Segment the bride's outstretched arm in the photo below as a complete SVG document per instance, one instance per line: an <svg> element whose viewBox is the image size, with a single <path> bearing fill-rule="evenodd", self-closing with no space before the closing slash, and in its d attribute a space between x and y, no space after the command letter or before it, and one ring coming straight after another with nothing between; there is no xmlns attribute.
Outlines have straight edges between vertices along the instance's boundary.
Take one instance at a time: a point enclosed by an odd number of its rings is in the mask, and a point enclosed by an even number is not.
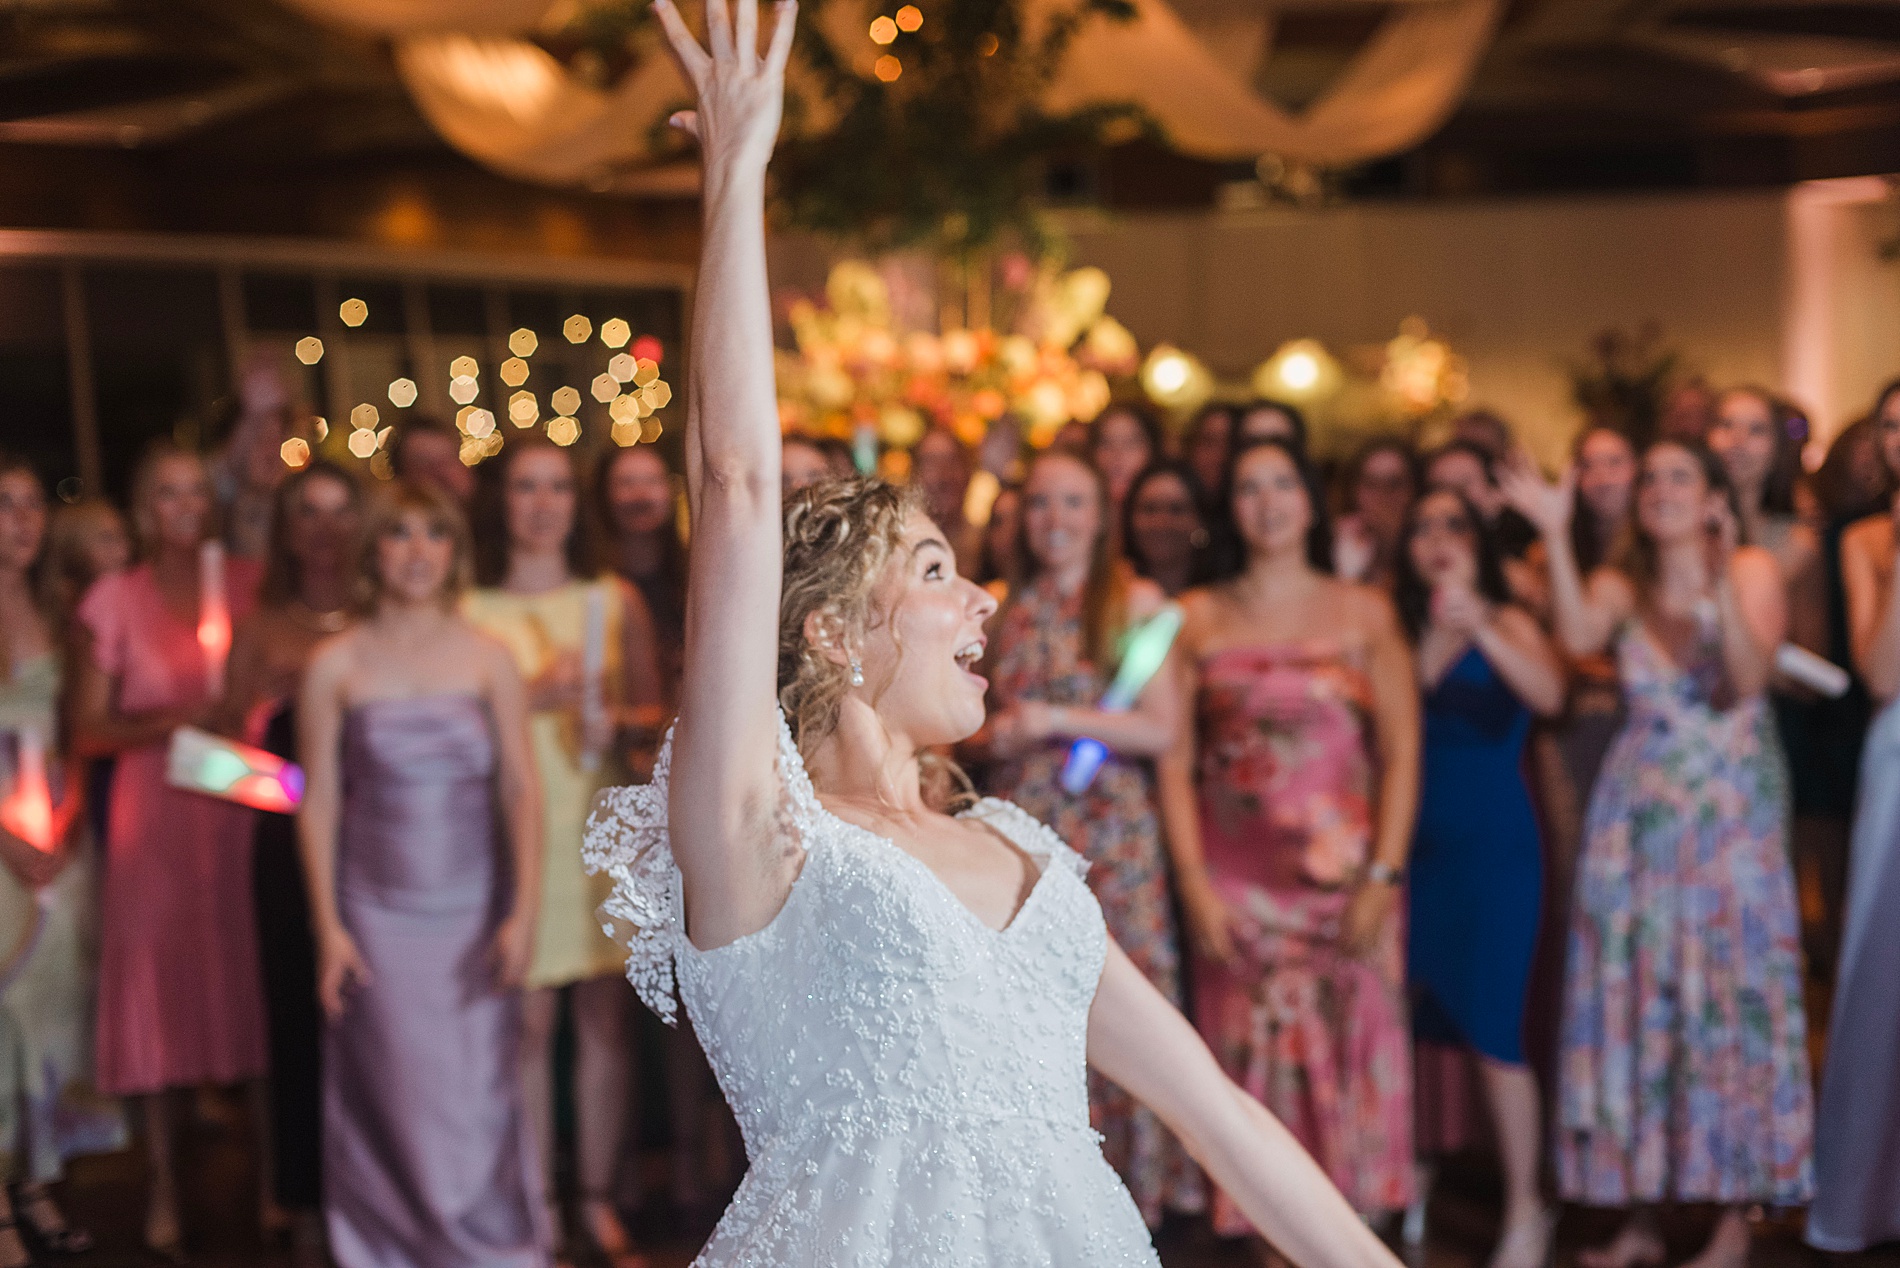
<svg viewBox="0 0 1900 1268"><path fill-rule="evenodd" d="M689 32L671 0L653 3L682 71L695 90L698 108L672 120L699 140L703 162L703 241L692 327L692 391L686 438L687 487L693 528L686 606L686 652L671 770L669 821L672 848L684 880L689 931L701 947L722 944L762 927L778 909L791 882L792 861L774 852L776 721L777 615L781 583L780 447L764 237L765 177L781 118L784 70L790 49L795 3L780 0L768 50L758 51L758 0L707 0L705 47Z"/></svg>
<svg viewBox="0 0 1900 1268"><path fill-rule="evenodd" d="M1273 1115L1226 1076L1194 1029L1111 940L1108 959L1089 1018L1088 1049L1089 1063L1147 1106L1178 1136L1190 1153L1274 1246L1301 1268L1399 1268L1399 1262L1375 1236L1294 1137Z"/></svg>

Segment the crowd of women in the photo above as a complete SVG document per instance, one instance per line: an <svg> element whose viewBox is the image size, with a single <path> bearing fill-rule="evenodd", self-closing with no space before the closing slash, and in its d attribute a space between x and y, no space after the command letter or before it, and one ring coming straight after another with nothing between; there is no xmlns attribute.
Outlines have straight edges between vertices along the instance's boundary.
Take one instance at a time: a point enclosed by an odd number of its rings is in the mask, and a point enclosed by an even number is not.
<svg viewBox="0 0 1900 1268"><path fill-rule="evenodd" d="M989 629L990 722L952 758L982 792L1014 799L1084 855L1113 936L1160 990L1185 1005L1232 1076L1291 1127L1359 1210L1417 1236L1437 1154L1464 1143L1469 1070L1495 1142L1506 1198L1493 1268L1542 1268L1559 1199L1628 1212L1585 1268L1661 1264L1657 1209L1682 1202L1715 1210L1703 1268L1741 1265L1756 1209L1809 1207L1809 1240L1836 1250L1900 1237L1900 1182L1879 1165L1900 1125L1900 936L1881 918L1900 892L1900 684L1900 587L1895 586L1900 384L1805 473L1799 412L1752 387L1701 397L1640 451L1615 427L1588 427L1555 483L1535 470L1494 415L1469 415L1431 452L1383 437L1323 478L1296 408L1270 402L1204 408L1175 439L1139 408L1119 405L1037 454L1008 455L972 497L979 457L935 430L908 455L910 479L999 609ZM143 1144L149 1248L182 1260L177 1138L205 1086L244 1087L256 1127L260 1218L309 1261L534 1264L586 1250L622 1266L639 1260L620 1213L637 1199L640 1090L664 1080L674 1202L700 1208L730 1183L730 1130L690 1036L642 1034L579 842L597 790L647 777L679 671L686 553L673 473L653 446L608 450L592 468L529 434L471 473L456 462L453 431L416 422L397 437L397 482L373 488L323 460L276 478L263 511L240 504L224 464L160 443L138 462L125 515L100 500L50 508L38 472L0 457L0 784L18 789L48 747L55 823L44 841L0 809L0 931L0 1026L0 1268L87 1248L50 1189L69 1157ZM1151 1114L1097 1078L1092 1116L1145 1218L1205 1210L1222 1235L1251 1232ZM181 726L248 740L302 765L299 815L258 812L173 785L166 750ZM1790 641L1854 671L1848 693L1825 697L1777 673ZM851 471L844 445L788 436L784 472L794 487ZM1132 647L1179 623L1160 670L1110 695ZM1832 981L1826 1068L1812 1072L1805 990ZM228 654L209 655L199 631L215 594L235 625ZM1092 776L1074 758L1081 740L1107 749Z"/></svg>

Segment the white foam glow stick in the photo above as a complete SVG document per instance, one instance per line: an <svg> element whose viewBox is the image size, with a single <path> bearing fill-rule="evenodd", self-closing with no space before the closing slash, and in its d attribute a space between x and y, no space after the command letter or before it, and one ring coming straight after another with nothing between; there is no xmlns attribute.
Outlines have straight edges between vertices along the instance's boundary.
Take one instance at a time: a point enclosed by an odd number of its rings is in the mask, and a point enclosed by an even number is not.
<svg viewBox="0 0 1900 1268"><path fill-rule="evenodd" d="M1839 698L1847 692L1851 684L1851 677L1843 668L1796 644L1783 643L1776 650L1775 667L1788 678L1812 689L1829 698Z"/></svg>

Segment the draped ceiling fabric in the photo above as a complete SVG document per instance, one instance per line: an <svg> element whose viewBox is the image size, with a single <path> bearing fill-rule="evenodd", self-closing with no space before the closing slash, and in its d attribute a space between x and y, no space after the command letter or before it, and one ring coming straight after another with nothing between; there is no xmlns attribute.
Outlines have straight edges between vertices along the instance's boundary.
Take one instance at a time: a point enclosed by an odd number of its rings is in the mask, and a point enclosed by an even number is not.
<svg viewBox="0 0 1900 1268"><path fill-rule="evenodd" d="M1442 124L1456 106L1493 33L1503 0L1419 0L1398 4L1339 77L1304 110L1293 114L1253 90L1233 57L1218 57L1165 0L1134 0L1134 20L1083 25L1043 103L1052 112L1107 102L1135 104L1160 126L1175 149L1199 157L1229 161L1271 155L1317 167L1342 166L1394 153L1416 144ZM696 180L693 164L665 160L651 149L652 130L663 110L687 97L687 88L666 56L645 57L608 91L586 85L537 45L519 36L564 22L569 0L290 0L309 17L392 37L401 76L426 118L451 145L500 172L539 183L652 193L690 193ZM858 4L834 0L823 9L828 35L842 48L873 52ZM1030 0L1030 24L1052 11L1061 0ZM1258 46L1264 51L1271 22L1264 5Z"/></svg>

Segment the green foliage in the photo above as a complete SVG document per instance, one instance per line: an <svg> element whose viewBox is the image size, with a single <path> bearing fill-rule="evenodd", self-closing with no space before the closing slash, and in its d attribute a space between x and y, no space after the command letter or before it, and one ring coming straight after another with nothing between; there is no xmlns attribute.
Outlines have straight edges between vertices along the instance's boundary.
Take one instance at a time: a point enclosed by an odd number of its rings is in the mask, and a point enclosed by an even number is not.
<svg viewBox="0 0 1900 1268"><path fill-rule="evenodd" d="M1130 139L1146 129L1133 108L1106 104L1058 116L1039 106L1077 32L1090 21L1126 21L1134 15L1128 0L1075 0L1030 29L1025 0L925 0L921 27L898 35L885 50L903 69L892 83L867 76L849 60L863 51L836 47L823 31L820 10L827 0L815 0L801 24L799 52L819 100L798 105L776 162L779 212L787 224L843 238L868 251L920 246L948 258L968 258L1013 233L1035 248L1044 244L1035 213L1043 164L1052 158L1082 154L1106 141ZM816 115L831 119L821 132L803 127Z"/></svg>
<svg viewBox="0 0 1900 1268"><path fill-rule="evenodd" d="M1612 328L1600 332L1592 342L1590 361L1570 366L1573 399L1594 425L1606 425L1627 435L1639 449L1654 438L1667 394L1675 383L1681 364L1678 352L1661 346L1662 332L1658 325L1650 322L1632 332Z"/></svg>
<svg viewBox="0 0 1900 1268"><path fill-rule="evenodd" d="M1089 22L1132 20L1131 0L1070 0L1032 14L1027 0L917 0L924 21L880 49L861 30L836 43L826 34L827 6L846 0L808 0L803 4L784 134L775 161L774 214L781 224L843 239L862 252L918 247L963 262L1015 237L1039 255L1048 244L1036 213L1044 167L1052 159L1081 156L1105 143L1131 140L1152 131L1133 106L1106 104L1055 115L1039 105L1077 33ZM646 0L585 0L565 27L540 41L574 71L604 86L641 56L662 56ZM875 77L873 63L881 54L894 58L901 71L890 83ZM680 149L680 138L668 135L661 116L651 134L661 153ZM894 18L905 0L879 0L867 17Z"/></svg>

